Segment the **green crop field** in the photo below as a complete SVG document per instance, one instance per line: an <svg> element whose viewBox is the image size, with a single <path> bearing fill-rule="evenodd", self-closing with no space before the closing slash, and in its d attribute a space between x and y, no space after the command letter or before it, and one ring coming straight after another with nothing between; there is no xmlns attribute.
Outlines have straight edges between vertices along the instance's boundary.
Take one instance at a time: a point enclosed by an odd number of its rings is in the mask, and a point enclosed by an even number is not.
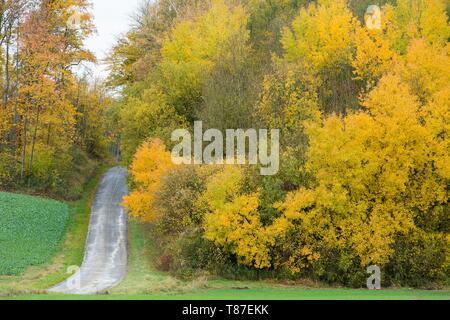
<svg viewBox="0 0 450 320"><path fill-rule="evenodd" d="M69 216L67 205L57 201L30 196L7 193L0 193L0 275L18 275L22 273L30 266L36 266L47 262L57 251L60 245Z"/></svg>

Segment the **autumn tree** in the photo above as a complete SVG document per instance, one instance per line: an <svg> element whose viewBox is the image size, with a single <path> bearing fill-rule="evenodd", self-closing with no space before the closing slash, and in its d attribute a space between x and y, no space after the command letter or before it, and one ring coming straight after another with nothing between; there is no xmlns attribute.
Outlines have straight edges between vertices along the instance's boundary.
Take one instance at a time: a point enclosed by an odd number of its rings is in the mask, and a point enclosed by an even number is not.
<svg viewBox="0 0 450 320"><path fill-rule="evenodd" d="M23 17L31 5L30 3L24 0L12 1L3 1L0 5L0 46L2 49L1 61L2 61L1 71L2 77L1 87L2 95L2 107L0 113L0 153L4 147L6 147L16 152L17 148L16 140L17 136L18 117L17 102L19 82L19 55L18 51L19 31L19 24L23 21Z"/></svg>
<svg viewBox="0 0 450 320"><path fill-rule="evenodd" d="M309 254L315 254L318 258L323 250L337 248L343 252L351 251L363 267L371 264L386 265L392 256L394 243L397 235L419 228L418 217L425 215L439 215L443 220L442 210L448 203L449 196L447 186L449 175L444 167L448 167L448 152L446 140L435 135L435 122L422 117L422 110L431 106L421 104L417 96L413 95L409 86L396 75L389 75L384 77L363 103L367 111L356 112L343 119L333 116L325 119L323 126L313 126L308 130L311 141L307 167L317 179L316 188L302 189L288 196L287 200L279 206L285 213L284 219L290 221L302 240L298 253L299 261L307 261ZM434 103L432 108L440 114L446 109L444 100L439 103ZM293 270L301 270L294 260L288 262ZM445 130L445 125L441 122L439 131ZM309 248L306 255L301 254L305 248Z"/></svg>
<svg viewBox="0 0 450 320"><path fill-rule="evenodd" d="M161 140L150 140L143 143L138 149L134 157L130 170L136 187L134 191L124 198L124 204L129 210L131 216L148 222L154 221L157 216L156 208L154 204L155 198L155 194L161 182L162 177L171 169L174 167L170 154Z"/></svg>
<svg viewBox="0 0 450 320"><path fill-rule="evenodd" d="M203 75L203 79L204 83L201 91L202 103L194 115L203 121L205 128L216 128L224 131L230 128L250 128L255 127L255 116L254 104L260 89L260 83L261 73L258 69L258 60L253 59L255 52L251 47L249 41L249 34L246 29L242 29L223 43L223 47L211 61L214 66L211 70Z"/></svg>
<svg viewBox="0 0 450 320"><path fill-rule="evenodd" d="M3 92L3 106L0 112L1 134L0 149L3 165L11 175L10 180L15 186L26 182L30 187L55 190L69 188L67 181L71 175L73 161L84 162L86 153L94 157L104 153L103 128L99 122L105 101L100 84L93 90L79 81L74 71L74 67L85 61L95 61L94 55L84 48L84 41L93 31L92 17L89 12L89 3L84 0L63 0L51 1L44 0L40 1L4 1L0 7L2 32L1 43L4 47ZM70 24L73 15L80 17L77 25ZM94 111L97 118L93 118Z"/></svg>
<svg viewBox="0 0 450 320"><path fill-rule="evenodd" d="M171 145L171 132L177 129L187 127L185 120L177 114L175 110L167 101L167 97L154 87L150 87L144 91L140 98L130 97L119 113L119 125L121 136L122 151L126 160L130 160L141 143L148 138L161 138L167 145Z"/></svg>
<svg viewBox="0 0 450 320"><path fill-rule="evenodd" d="M403 54L406 52L411 40L419 38L423 38L430 44L443 46L447 43L450 35L450 27L448 24L448 18L446 12L446 6L448 2L445 0L432 0L428 1L414 0L398 0L395 5L387 5L383 7L383 19L388 21L386 28L386 35L390 42L392 48Z"/></svg>
<svg viewBox="0 0 450 320"><path fill-rule="evenodd" d="M69 145L67 142L72 140L75 117L75 109L68 99L68 87L73 80L70 68L72 64L92 57L80 47L83 39L89 35L91 28L89 15L85 14L81 20L80 31L71 30L67 24L68 18L74 13L70 11L73 4L81 8L86 7L86 2L80 1L67 3L63 1L42 2L37 9L31 12L21 27L23 36L19 44L22 53L21 70L26 75L20 85L19 100L22 106L21 113L23 120L22 145L21 176L31 177L33 167L33 163L40 150L61 152L67 154Z"/></svg>
<svg viewBox="0 0 450 320"><path fill-rule="evenodd" d="M216 0L207 12L191 20L182 21L175 26L169 37L165 40L161 49L162 60L159 68L161 72L164 91L168 98L171 105L190 122L194 119L202 100L202 90L204 83L204 76L212 71L216 60L224 50L229 49L230 41L233 37L241 37L245 40L246 32L247 16L241 5L231 8L225 4L223 0Z"/></svg>
<svg viewBox="0 0 450 320"><path fill-rule="evenodd" d="M208 7L209 1L193 0L160 0L156 1L147 1L142 4L133 16L133 25L130 31L125 35L119 39L112 49L110 54L107 60L110 71L108 83L111 88L119 88L127 94L132 94L136 91L132 89L139 83L144 82L149 78L152 78L152 74L158 66L161 61L161 48L168 34L178 21L194 17L202 12Z"/></svg>
<svg viewBox="0 0 450 320"><path fill-rule="evenodd" d="M358 83L353 80L353 72L351 64L355 48L355 34L359 24L348 7L347 1L343 0L335 1L323 0L301 9L299 14L294 21L291 28L285 28L282 40L285 60L299 65L310 74L310 77L315 79L316 91L320 100L320 106L323 111L329 113L333 112L344 113L349 109L358 108L358 102L355 98L359 89Z"/></svg>

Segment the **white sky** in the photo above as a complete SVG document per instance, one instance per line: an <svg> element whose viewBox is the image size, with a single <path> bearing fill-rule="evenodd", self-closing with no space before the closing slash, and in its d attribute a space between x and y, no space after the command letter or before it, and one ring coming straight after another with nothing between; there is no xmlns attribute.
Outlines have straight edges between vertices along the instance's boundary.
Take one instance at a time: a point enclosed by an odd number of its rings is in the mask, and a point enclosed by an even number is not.
<svg viewBox="0 0 450 320"><path fill-rule="evenodd" d="M86 47L96 54L99 63L97 65L89 64L88 67L92 70L93 76L105 78L107 74L104 65L101 65L101 61L107 54L114 44L118 36L127 32L132 22L131 16L135 13L137 9L144 0L90 0L93 5L92 12L94 16L94 23L97 29L97 33L91 36L85 43Z"/></svg>

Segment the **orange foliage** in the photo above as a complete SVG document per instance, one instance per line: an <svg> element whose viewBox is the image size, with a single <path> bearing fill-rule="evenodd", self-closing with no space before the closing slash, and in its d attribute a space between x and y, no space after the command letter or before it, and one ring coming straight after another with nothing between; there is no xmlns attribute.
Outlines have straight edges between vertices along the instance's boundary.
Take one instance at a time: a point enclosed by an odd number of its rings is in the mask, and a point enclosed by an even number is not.
<svg viewBox="0 0 450 320"><path fill-rule="evenodd" d="M130 212L131 216L147 222L151 222L155 220L156 216L156 211L154 206L155 194L160 185L161 178L170 170L174 167L170 154L160 139L146 141L140 146L136 153L130 170L137 188L128 196L124 197L124 205Z"/></svg>

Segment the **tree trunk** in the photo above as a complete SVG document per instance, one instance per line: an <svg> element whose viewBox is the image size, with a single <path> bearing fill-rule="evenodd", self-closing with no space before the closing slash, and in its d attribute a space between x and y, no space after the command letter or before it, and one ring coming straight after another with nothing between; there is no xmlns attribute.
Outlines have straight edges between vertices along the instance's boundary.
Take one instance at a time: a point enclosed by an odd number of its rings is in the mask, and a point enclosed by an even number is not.
<svg viewBox="0 0 450 320"><path fill-rule="evenodd" d="M38 106L36 116L36 121L33 135L32 142L32 146L31 151L29 164L28 169L28 175L27 173L28 179L28 184L30 187L31 181L31 173L33 162L35 147L39 122L40 110L40 106Z"/></svg>
<svg viewBox="0 0 450 320"><path fill-rule="evenodd" d="M20 176L22 181L23 181L25 168L25 162L27 143L27 138L28 122L29 108L27 104L27 107L24 121L23 138L23 147L22 145L23 151L22 149L21 167Z"/></svg>
<svg viewBox="0 0 450 320"><path fill-rule="evenodd" d="M5 110L7 107L9 96L10 82L9 63L10 53L9 55L10 47L11 31L11 27L9 27L9 31L7 28L5 31L7 33L6 40L5 61L5 85L3 101Z"/></svg>
<svg viewBox="0 0 450 320"><path fill-rule="evenodd" d="M48 127L47 137L46 141L46 145L49 146L50 144L51 128L51 124L49 124Z"/></svg>
<svg viewBox="0 0 450 320"><path fill-rule="evenodd" d="M17 153L18 147L18 143L17 134L18 136L17 128L17 124L19 120L18 112L17 112L19 93L19 51L18 47L19 39L19 32L17 32L17 42L15 70L16 74L15 93L15 98L13 114L13 138L14 152L15 156Z"/></svg>

